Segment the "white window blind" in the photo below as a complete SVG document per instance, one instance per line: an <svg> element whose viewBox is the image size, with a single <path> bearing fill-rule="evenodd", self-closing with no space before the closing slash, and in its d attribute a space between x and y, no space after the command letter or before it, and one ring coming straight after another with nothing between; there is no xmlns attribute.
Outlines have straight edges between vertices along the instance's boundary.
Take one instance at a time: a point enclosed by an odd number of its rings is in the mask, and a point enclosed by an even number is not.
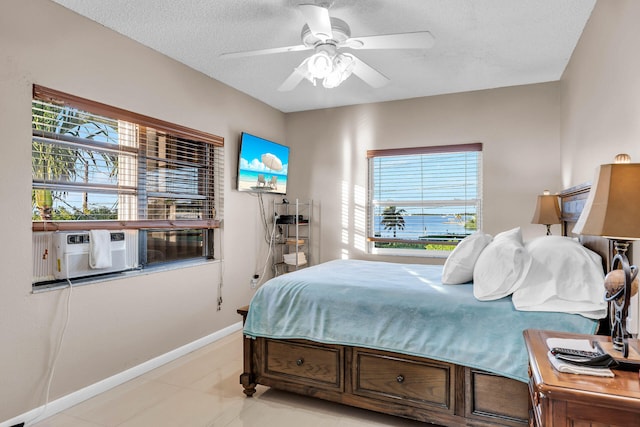
<svg viewBox="0 0 640 427"><path fill-rule="evenodd" d="M405 149L375 150L367 152L369 162L369 218L368 237L374 248L387 249L428 249L428 245L441 244L453 245L477 229L481 220L481 165L482 143Z"/></svg>
<svg viewBox="0 0 640 427"><path fill-rule="evenodd" d="M223 213L223 191L224 151L222 138L35 85L32 105L32 171L33 231L108 229L139 230L139 252L142 265L200 257L213 257L213 236L210 230L217 228Z"/></svg>

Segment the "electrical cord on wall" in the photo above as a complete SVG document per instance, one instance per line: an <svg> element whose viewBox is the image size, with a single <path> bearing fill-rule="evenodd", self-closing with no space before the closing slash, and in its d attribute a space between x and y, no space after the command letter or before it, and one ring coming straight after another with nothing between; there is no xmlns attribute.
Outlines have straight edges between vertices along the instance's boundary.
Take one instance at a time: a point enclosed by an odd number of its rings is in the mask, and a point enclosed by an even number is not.
<svg viewBox="0 0 640 427"><path fill-rule="evenodd" d="M52 362L47 381L45 395L45 402L40 413L31 419L25 422L27 426L36 420L44 414L45 414L49 403L51 385L54 377L55 371L64 341L69 323L71 311L72 292L73 286L69 278L68 265L66 261L65 266L69 291L67 295L66 310L66 315L58 343L58 345Z"/></svg>
<svg viewBox="0 0 640 427"><path fill-rule="evenodd" d="M261 216L262 223L264 231L264 236L265 240L268 245L268 251L266 256L262 267L256 266L256 270L261 270L258 280L252 287L259 286L264 279L266 273L267 267L270 263L270 258L272 254L274 245L276 238L275 234L277 225L275 218L273 220L273 226L270 230L268 223L268 219L265 207L263 198L261 193L258 193L259 205Z"/></svg>
<svg viewBox="0 0 640 427"><path fill-rule="evenodd" d="M223 300L222 295L223 282L224 272L224 251L223 242L224 238L223 234L223 228L219 228L219 240L220 252L219 275L218 291L217 300L217 311L221 311L222 307Z"/></svg>
<svg viewBox="0 0 640 427"><path fill-rule="evenodd" d="M270 243L269 243L267 255L265 259L264 265L262 269L262 273L259 278L257 283L255 284L258 286L261 284L264 278L266 273L266 269L270 262L270 258L271 256L275 238L275 230L277 225L275 219L274 222L269 239Z"/></svg>
<svg viewBox="0 0 640 427"><path fill-rule="evenodd" d="M259 206L260 210L265 240L267 244L271 244L272 237L273 236L269 234L269 229L267 216L262 195L261 193L258 193Z"/></svg>

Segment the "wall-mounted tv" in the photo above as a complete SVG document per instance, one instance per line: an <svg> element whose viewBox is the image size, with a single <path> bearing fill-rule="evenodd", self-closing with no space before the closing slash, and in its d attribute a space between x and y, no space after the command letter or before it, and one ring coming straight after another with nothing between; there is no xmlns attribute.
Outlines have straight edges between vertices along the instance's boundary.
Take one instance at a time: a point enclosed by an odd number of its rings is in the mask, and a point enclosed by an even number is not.
<svg viewBox="0 0 640 427"><path fill-rule="evenodd" d="M289 147L243 132L241 136L238 166L238 191L263 192L278 194L286 194L288 178L289 154Z"/></svg>

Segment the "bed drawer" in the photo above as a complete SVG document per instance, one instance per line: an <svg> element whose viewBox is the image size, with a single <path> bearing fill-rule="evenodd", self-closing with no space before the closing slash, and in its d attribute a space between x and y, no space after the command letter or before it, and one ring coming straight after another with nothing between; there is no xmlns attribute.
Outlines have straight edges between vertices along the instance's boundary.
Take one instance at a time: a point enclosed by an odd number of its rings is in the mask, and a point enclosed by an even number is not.
<svg viewBox="0 0 640 427"><path fill-rule="evenodd" d="M353 380L354 394L381 399L395 401L402 400L405 405L439 407L452 413L454 398L452 388L455 372L450 364L433 361L420 361L416 359L399 357L367 350L354 350L354 376Z"/></svg>
<svg viewBox="0 0 640 427"><path fill-rule="evenodd" d="M306 384L318 387L337 389L343 390L343 376L342 372L343 360L343 348L334 346L324 346L297 342L264 340L264 367L263 372L266 377L274 377L281 378L298 383Z"/></svg>
<svg viewBox="0 0 640 427"><path fill-rule="evenodd" d="M465 369L467 402L466 409L468 418L476 418L489 420L501 420L501 423L508 424L512 421L514 425L527 425L529 418L529 410L528 387L526 383L467 367Z"/></svg>

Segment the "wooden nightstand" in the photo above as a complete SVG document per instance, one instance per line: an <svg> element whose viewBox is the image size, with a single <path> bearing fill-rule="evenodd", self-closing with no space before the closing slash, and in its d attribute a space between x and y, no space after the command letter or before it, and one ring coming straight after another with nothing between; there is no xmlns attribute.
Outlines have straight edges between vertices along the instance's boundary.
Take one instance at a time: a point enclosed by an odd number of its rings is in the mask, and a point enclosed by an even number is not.
<svg viewBox="0 0 640 427"><path fill-rule="evenodd" d="M545 340L550 337L582 339L609 341L607 336L584 335L538 330L525 330L524 335L529 357L529 387L532 406L529 425L541 427L617 427L640 426L640 380L637 372L614 370L615 378L606 378L557 372L550 363L547 357L548 348Z"/></svg>
<svg viewBox="0 0 640 427"><path fill-rule="evenodd" d="M247 306L243 306L237 309L237 313L241 315L243 319L243 326L246 321L246 318L248 314L249 306L250 305L245 305Z"/></svg>

